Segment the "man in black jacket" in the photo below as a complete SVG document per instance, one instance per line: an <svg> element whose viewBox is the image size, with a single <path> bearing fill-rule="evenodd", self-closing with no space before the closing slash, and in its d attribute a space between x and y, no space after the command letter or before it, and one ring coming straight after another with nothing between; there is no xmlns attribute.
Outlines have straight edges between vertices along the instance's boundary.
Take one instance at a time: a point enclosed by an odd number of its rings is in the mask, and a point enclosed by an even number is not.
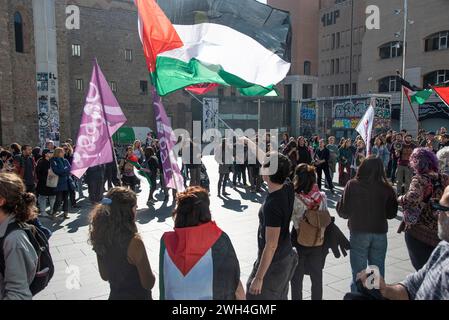
<svg viewBox="0 0 449 320"><path fill-rule="evenodd" d="M321 183L322 173L324 170L325 177L327 181L327 184L332 194L334 194L334 187L330 173L329 165L330 153L325 144L324 139L319 140L319 147L315 151L315 165L317 170L317 174L318 178L317 181L319 189L321 190Z"/></svg>

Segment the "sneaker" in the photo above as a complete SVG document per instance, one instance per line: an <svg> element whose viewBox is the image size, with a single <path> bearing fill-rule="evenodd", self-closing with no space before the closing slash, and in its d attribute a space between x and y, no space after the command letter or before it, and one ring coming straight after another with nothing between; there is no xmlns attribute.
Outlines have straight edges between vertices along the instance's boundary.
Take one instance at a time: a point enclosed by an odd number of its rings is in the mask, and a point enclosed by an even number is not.
<svg viewBox="0 0 449 320"><path fill-rule="evenodd" d="M155 200L153 199L151 199L147 201L147 206L151 206L155 204Z"/></svg>
<svg viewBox="0 0 449 320"><path fill-rule="evenodd" d="M222 195L226 196L231 195L225 191L221 193L223 194Z"/></svg>
<svg viewBox="0 0 449 320"><path fill-rule="evenodd" d="M65 212L63 216L64 219L69 219L69 216L67 212Z"/></svg>

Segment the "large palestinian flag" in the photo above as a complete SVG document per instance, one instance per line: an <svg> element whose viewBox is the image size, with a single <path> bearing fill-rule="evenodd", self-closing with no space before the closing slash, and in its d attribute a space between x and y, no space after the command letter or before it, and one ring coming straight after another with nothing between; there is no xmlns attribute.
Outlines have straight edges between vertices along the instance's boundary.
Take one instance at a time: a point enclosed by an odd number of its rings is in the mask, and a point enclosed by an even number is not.
<svg viewBox="0 0 449 320"><path fill-rule="evenodd" d="M273 94L275 85L284 79L290 69L291 27L289 13L260 3L255 0L161 0L157 3L153 0L135 0L139 14L139 31L147 64L154 84L159 95L163 96L180 89L196 84L217 84L238 87L242 95L264 95Z"/></svg>
<svg viewBox="0 0 449 320"><path fill-rule="evenodd" d="M228 237L213 221L199 226L184 228L177 228L172 232L165 233L161 240L159 273L160 295L160 300L235 300L235 293L239 283L240 273L239 264L232 243Z"/></svg>
<svg viewBox="0 0 449 320"><path fill-rule="evenodd" d="M449 86L447 87L433 87L433 89L439 98L449 107Z"/></svg>

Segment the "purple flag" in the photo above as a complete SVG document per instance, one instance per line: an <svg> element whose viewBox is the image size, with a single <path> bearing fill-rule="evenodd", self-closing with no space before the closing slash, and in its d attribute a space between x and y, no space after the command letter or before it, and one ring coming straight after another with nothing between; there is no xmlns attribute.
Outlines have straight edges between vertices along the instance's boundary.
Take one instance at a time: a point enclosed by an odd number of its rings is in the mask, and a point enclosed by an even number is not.
<svg viewBox="0 0 449 320"><path fill-rule="evenodd" d="M89 167L95 166L112 162L114 159L112 151L113 149L111 140L112 136L127 120L109 86L95 59L88 94L86 99L75 149L71 172L75 176L79 178L84 174Z"/></svg>
<svg viewBox="0 0 449 320"><path fill-rule="evenodd" d="M165 183L167 188L174 189L181 192L184 191L184 182L177 162L177 158L173 151L174 145L176 144L177 140L171 127L160 96L156 92L156 90L152 86L153 100L157 129L157 131L160 147L161 158Z"/></svg>

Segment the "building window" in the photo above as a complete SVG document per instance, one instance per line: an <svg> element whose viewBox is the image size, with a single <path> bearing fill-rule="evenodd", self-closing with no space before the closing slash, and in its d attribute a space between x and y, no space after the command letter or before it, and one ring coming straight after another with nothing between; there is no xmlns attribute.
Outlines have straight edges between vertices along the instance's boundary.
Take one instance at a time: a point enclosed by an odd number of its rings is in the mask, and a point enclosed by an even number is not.
<svg viewBox="0 0 449 320"><path fill-rule="evenodd" d="M341 84L340 87L340 95L343 96L345 95L344 90L344 84Z"/></svg>
<svg viewBox="0 0 449 320"><path fill-rule="evenodd" d="M148 82L146 81L140 81L140 95L147 95L148 93Z"/></svg>
<svg viewBox="0 0 449 320"><path fill-rule="evenodd" d="M304 64L304 75L311 75L311 62L309 61L305 61Z"/></svg>
<svg viewBox="0 0 449 320"><path fill-rule="evenodd" d="M439 32L434 34L430 36L425 39L425 52L432 51L448 49L448 45L449 31L442 31L444 32Z"/></svg>
<svg viewBox="0 0 449 320"><path fill-rule="evenodd" d="M335 49L336 39L335 33L333 34L332 35L331 49Z"/></svg>
<svg viewBox="0 0 449 320"><path fill-rule="evenodd" d="M76 90L81 91L85 90L84 89L84 84L82 79L76 79L75 83L76 87Z"/></svg>
<svg viewBox="0 0 449 320"><path fill-rule="evenodd" d="M330 95L331 97L334 96L334 85L331 85L330 88Z"/></svg>
<svg viewBox="0 0 449 320"><path fill-rule="evenodd" d="M379 93L398 92L401 90L401 85L399 81L397 76L389 76L379 80Z"/></svg>
<svg viewBox="0 0 449 320"><path fill-rule="evenodd" d="M362 55L359 55L358 58L358 71L361 71L362 69Z"/></svg>
<svg viewBox="0 0 449 320"><path fill-rule="evenodd" d="M127 61L131 62L133 58L132 55L132 50L130 49L125 49L125 61Z"/></svg>
<svg viewBox="0 0 449 320"><path fill-rule="evenodd" d="M341 40L341 36L340 32L337 32L336 37L336 48L340 48Z"/></svg>
<svg viewBox="0 0 449 320"><path fill-rule="evenodd" d="M403 50L403 42L389 42L379 47L379 53L380 59L387 59L394 58L402 56Z"/></svg>
<svg viewBox="0 0 449 320"><path fill-rule="evenodd" d="M426 74L423 79L424 87L425 88L426 88L430 85L435 85L442 84L449 80L449 70L439 70Z"/></svg>
<svg viewBox="0 0 449 320"><path fill-rule="evenodd" d="M335 61L335 66L336 68L335 73L338 74L340 73L340 60L338 57Z"/></svg>
<svg viewBox="0 0 449 320"><path fill-rule="evenodd" d="M349 71L349 57L346 57L345 60L345 72L348 73Z"/></svg>
<svg viewBox="0 0 449 320"><path fill-rule="evenodd" d="M335 62L333 58L331 61L330 72L330 74L333 75L335 70L334 68L335 66Z"/></svg>
<svg viewBox="0 0 449 320"><path fill-rule="evenodd" d="M81 46L78 44L72 44L72 56L75 57L81 57Z"/></svg>
<svg viewBox="0 0 449 320"><path fill-rule="evenodd" d="M15 40L16 52L23 53L24 53L24 46L23 27L23 22L21 14L17 11L14 15L14 22Z"/></svg>
<svg viewBox="0 0 449 320"><path fill-rule="evenodd" d="M312 97L312 84L303 84L303 93L302 98L305 99L311 99Z"/></svg>
<svg viewBox="0 0 449 320"><path fill-rule="evenodd" d="M219 97L223 97L224 95L224 88L223 87L219 87L218 90L218 95Z"/></svg>
<svg viewBox="0 0 449 320"><path fill-rule="evenodd" d="M339 96L339 85L335 85L334 95L337 96Z"/></svg>
<svg viewBox="0 0 449 320"><path fill-rule="evenodd" d="M348 96L350 95L349 90L349 84L345 84L345 95Z"/></svg>
<svg viewBox="0 0 449 320"><path fill-rule="evenodd" d="M352 86L352 90L351 95L357 95L357 83L353 83Z"/></svg>
<svg viewBox="0 0 449 320"><path fill-rule="evenodd" d="M117 92L117 86L116 82L112 81L110 83L111 91L113 92Z"/></svg>

